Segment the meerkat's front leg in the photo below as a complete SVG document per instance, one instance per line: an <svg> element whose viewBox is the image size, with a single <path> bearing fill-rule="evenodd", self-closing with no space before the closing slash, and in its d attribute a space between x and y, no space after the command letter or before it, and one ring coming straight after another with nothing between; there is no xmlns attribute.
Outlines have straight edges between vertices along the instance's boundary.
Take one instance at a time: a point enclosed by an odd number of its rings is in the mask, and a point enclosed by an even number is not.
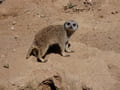
<svg viewBox="0 0 120 90"><path fill-rule="evenodd" d="M70 50L70 48L69 48L71 45L68 41L65 45L65 52L69 53L73 53L75 51Z"/></svg>
<svg viewBox="0 0 120 90"><path fill-rule="evenodd" d="M37 60L41 62L46 62L48 60L41 58L43 57L38 56Z"/></svg>
<svg viewBox="0 0 120 90"><path fill-rule="evenodd" d="M43 58L42 57L40 53L40 52L39 50L37 60L40 62L46 62L47 60Z"/></svg>
<svg viewBox="0 0 120 90"><path fill-rule="evenodd" d="M61 56L67 57L71 55L66 55L65 52L65 44L60 44L61 52Z"/></svg>

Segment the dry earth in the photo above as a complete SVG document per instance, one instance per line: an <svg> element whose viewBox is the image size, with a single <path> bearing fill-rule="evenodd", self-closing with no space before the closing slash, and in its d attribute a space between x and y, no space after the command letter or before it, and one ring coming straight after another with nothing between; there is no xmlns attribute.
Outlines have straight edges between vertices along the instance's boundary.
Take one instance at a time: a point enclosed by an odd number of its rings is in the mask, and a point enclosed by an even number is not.
<svg viewBox="0 0 120 90"><path fill-rule="evenodd" d="M118 0L5 0L0 3L0 90L120 90L120 1ZM44 27L53 24L62 24L68 19L72 19L78 22L79 26L79 30L73 35L70 41L72 45L71 49L75 51L74 53L70 53L70 57L63 57L58 54L50 53L52 54L47 55L48 62L44 63L37 62L36 58L32 57L28 60L25 59L26 54L29 47L34 37L35 33Z"/></svg>

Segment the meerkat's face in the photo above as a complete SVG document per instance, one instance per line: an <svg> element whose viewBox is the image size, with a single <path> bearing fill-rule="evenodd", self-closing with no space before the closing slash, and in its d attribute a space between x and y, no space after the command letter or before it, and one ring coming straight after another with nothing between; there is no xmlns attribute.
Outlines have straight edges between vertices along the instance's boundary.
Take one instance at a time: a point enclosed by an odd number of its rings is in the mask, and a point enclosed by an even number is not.
<svg viewBox="0 0 120 90"><path fill-rule="evenodd" d="M76 22L72 20L69 20L64 23L64 27L66 30L75 31L78 29L78 25L77 22Z"/></svg>

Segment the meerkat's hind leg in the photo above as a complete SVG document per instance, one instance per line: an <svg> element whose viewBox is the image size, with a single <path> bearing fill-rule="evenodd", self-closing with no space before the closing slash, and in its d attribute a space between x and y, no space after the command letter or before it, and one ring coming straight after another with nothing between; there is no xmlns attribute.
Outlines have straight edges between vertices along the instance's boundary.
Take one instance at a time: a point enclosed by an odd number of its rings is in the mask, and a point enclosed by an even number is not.
<svg viewBox="0 0 120 90"><path fill-rule="evenodd" d="M69 49L69 47L72 45L70 43L66 43L65 48L65 52L69 53L73 53L74 51Z"/></svg>
<svg viewBox="0 0 120 90"><path fill-rule="evenodd" d="M36 56L37 52L36 52L38 49L38 47L33 44L32 44L30 48L29 48L27 53L26 58L27 59L32 55Z"/></svg>
<svg viewBox="0 0 120 90"><path fill-rule="evenodd" d="M40 53L40 50L38 50L38 59L37 57L38 62L47 62L48 60L44 58L46 53L48 49L48 46L46 46L42 48ZM42 52L42 53L41 54L41 52Z"/></svg>

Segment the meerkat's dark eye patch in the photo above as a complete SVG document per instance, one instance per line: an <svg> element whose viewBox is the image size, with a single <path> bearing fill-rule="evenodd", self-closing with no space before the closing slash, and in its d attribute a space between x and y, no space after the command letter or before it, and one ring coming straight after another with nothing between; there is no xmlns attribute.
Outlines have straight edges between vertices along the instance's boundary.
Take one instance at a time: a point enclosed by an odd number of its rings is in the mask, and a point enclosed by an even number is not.
<svg viewBox="0 0 120 90"><path fill-rule="evenodd" d="M76 26L76 24L73 24L73 26Z"/></svg>
<svg viewBox="0 0 120 90"><path fill-rule="evenodd" d="M67 25L70 25L70 23L67 23Z"/></svg>

